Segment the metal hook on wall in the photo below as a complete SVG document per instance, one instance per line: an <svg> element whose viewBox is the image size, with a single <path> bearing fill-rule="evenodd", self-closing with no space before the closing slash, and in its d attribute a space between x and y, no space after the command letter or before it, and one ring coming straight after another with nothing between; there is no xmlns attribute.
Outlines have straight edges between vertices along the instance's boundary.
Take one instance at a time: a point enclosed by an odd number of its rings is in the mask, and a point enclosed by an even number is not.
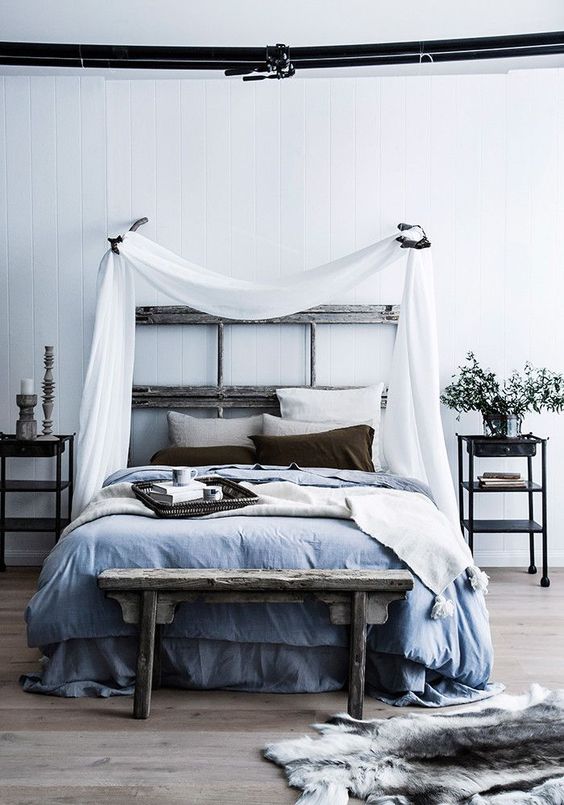
<svg viewBox="0 0 564 805"><path fill-rule="evenodd" d="M108 238L112 252L119 254L118 244L123 242L123 236L119 235L119 236L112 238ZM142 217L134 222L129 229L130 232L135 232L141 226L147 223L149 219L146 217Z"/></svg>

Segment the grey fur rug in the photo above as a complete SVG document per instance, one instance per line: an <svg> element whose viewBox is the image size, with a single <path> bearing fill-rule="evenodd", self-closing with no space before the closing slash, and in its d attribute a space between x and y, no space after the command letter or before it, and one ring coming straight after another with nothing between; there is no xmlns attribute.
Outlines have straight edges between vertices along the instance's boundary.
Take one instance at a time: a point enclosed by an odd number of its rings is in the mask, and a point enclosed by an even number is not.
<svg viewBox="0 0 564 805"><path fill-rule="evenodd" d="M373 805L525 805L564 805L564 690L552 692L535 685L525 696L499 696L488 705L470 706L460 713L434 715L411 715L371 721L357 721L346 715L337 715L324 724L314 726L322 736L315 740L306 736L269 745L264 755L285 769L290 785L302 790L298 805L347 805L349 793Z"/></svg>

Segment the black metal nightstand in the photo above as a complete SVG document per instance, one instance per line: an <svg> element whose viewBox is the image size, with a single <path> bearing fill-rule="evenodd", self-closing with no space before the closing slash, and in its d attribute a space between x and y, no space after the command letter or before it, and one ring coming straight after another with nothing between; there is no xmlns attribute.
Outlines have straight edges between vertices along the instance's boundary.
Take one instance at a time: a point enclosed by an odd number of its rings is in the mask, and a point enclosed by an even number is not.
<svg viewBox="0 0 564 805"><path fill-rule="evenodd" d="M529 573L536 574L534 537L536 533L542 534L543 566L541 586L549 588L548 565L546 479L546 454L547 440L530 434L515 438L494 438L477 435L458 435L458 462L459 508L460 522L463 533L467 530L470 549L473 553L474 534L483 533L529 533L530 560ZM474 477L474 460L476 458L527 458L527 479L524 487L505 487L483 488ZM528 519L474 519L474 495L484 493L528 493ZM541 444L541 485L533 482L533 458L537 455L537 446ZM542 524L534 520L534 494L541 494L541 502ZM463 446L465 442L468 458L468 480L464 480L463 457ZM464 514L464 489L468 494L468 518Z"/></svg>
<svg viewBox="0 0 564 805"><path fill-rule="evenodd" d="M70 522L74 480L74 434L42 438L26 441L16 439L14 435L0 434L0 571L5 571L5 533L10 532L54 532L57 541L63 528ZM48 492L55 493L55 518L6 517L6 495L11 492L19 493ZM6 478L6 459L23 458L49 458L55 457L55 480L10 480ZM66 449L68 443L68 472L66 481L62 477L62 456ZM62 492L67 488L67 517L62 517Z"/></svg>

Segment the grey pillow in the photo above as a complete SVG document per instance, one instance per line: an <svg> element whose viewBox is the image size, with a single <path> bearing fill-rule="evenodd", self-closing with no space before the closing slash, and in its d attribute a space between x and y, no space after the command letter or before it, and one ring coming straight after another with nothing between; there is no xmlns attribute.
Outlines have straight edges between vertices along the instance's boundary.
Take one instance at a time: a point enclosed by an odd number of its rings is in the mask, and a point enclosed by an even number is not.
<svg viewBox="0 0 564 805"><path fill-rule="evenodd" d="M229 445L236 445L255 448L248 436L262 433L262 415L222 419L223 418L201 418L170 411L168 417L169 445L177 447L205 447Z"/></svg>
<svg viewBox="0 0 564 805"><path fill-rule="evenodd" d="M276 436L282 436L319 433L332 430L349 427L362 424L371 426L371 421L363 422L328 421L320 422L303 421L286 419L268 414L263 414L263 424L262 431L263 435Z"/></svg>

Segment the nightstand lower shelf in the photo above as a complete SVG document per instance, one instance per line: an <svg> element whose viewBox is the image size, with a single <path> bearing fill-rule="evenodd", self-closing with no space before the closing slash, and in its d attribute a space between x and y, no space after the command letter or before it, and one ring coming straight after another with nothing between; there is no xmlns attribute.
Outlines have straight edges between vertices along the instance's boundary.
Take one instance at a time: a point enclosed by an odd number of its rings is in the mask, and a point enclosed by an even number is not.
<svg viewBox="0 0 564 805"><path fill-rule="evenodd" d="M525 519L521 520L511 519L496 519L492 520L476 519L472 521L466 519L462 521L466 530L471 530L475 533L542 533L542 525L533 520Z"/></svg>
<svg viewBox="0 0 564 805"><path fill-rule="evenodd" d="M27 492L39 492L43 491L50 492L57 492L60 487L61 491L70 487L70 481L61 481L59 487L56 481L15 480L8 480L0 484L0 492L16 492L20 493Z"/></svg>
<svg viewBox="0 0 564 805"><path fill-rule="evenodd" d="M0 432L0 572L6 571L5 554L6 534L15 532L24 533L33 532L53 534L56 542L70 521L71 514L74 483L74 434L61 434L46 438L39 437L35 439L25 440L18 439L13 435ZM21 458L26 459L48 459L55 476L32 479L7 477L8 463L12 464ZM56 516L40 517L5 516L10 509L16 514L24 514L31 495L44 495L53 495L54 499L51 513ZM22 494L22 499L9 507L10 495L15 494ZM63 478L63 456L66 452L67 477Z"/></svg>

